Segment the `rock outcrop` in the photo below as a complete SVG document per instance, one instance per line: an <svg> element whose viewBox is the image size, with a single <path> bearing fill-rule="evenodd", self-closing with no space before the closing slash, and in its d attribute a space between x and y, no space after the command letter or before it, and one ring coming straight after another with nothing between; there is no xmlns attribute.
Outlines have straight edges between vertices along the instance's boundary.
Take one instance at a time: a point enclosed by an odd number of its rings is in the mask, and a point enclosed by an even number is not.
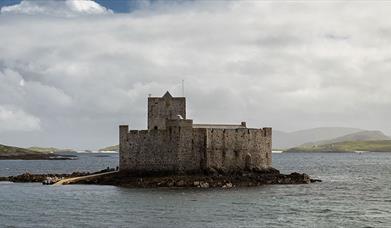
<svg viewBox="0 0 391 228"><path fill-rule="evenodd" d="M201 174L177 175L167 175L147 174L143 175L121 172L100 176L96 178L81 181L77 184L100 184L132 187L149 188L169 187L184 188L226 188L239 187L256 186L274 184L310 184L308 183L319 181L311 179L307 174L294 173L288 174L281 174L277 169L270 169L269 171L255 172L247 172L219 174L215 173Z"/></svg>
<svg viewBox="0 0 391 228"><path fill-rule="evenodd" d="M70 184L86 184L109 185L143 188L159 188L163 187L170 188L222 188L227 189L235 187L244 187L277 184L308 184L314 182L320 182L320 180L312 179L306 174L295 173L287 174L282 174L277 170L272 168L268 170L239 172L233 173L216 173L194 174L185 174L181 175L173 174L171 175L166 173L156 174L146 173L142 174L138 173L114 172L114 169L105 169L95 173L81 172L75 172L71 174L36 174L26 173L18 176L0 177L0 181L23 182L37 182L46 183L48 179L53 180L62 180L66 178L80 177L97 174L105 174L90 178L81 178L80 180L74 181Z"/></svg>

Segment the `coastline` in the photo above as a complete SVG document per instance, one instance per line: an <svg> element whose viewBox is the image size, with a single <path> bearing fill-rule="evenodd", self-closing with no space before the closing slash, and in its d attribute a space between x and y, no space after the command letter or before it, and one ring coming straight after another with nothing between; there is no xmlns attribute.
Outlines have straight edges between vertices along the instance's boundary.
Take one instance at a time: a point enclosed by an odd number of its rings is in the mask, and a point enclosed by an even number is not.
<svg viewBox="0 0 391 228"><path fill-rule="evenodd" d="M27 154L22 155L0 155L0 160L70 160L77 159L77 156L70 155L44 154Z"/></svg>
<svg viewBox="0 0 391 228"><path fill-rule="evenodd" d="M357 153L354 151L285 151L281 152L286 154L289 153Z"/></svg>
<svg viewBox="0 0 391 228"><path fill-rule="evenodd" d="M113 168L93 173L79 173L75 172L71 174L34 174L26 173L18 176L0 177L0 181L23 182L39 182L43 183L46 179L55 180L53 184L66 178L71 178L69 182L65 181L66 184L82 184L109 185L133 188L219 188L246 187L277 184L307 184L321 181L316 179L311 179L306 173L301 173L281 174L277 169L271 169L257 172L251 171L238 173L224 174L218 174L214 173L206 174L145 174L140 174L125 172L114 172ZM75 177L82 177L80 178L73 178Z"/></svg>

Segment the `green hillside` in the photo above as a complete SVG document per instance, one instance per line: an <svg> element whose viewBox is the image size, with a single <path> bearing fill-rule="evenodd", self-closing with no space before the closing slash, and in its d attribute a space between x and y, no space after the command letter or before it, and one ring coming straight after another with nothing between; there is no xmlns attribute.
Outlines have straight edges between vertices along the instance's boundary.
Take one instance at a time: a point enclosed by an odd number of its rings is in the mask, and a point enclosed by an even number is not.
<svg viewBox="0 0 391 228"><path fill-rule="evenodd" d="M391 140L383 140L379 141L349 141L320 145L304 146L296 147L289 149L283 152L349 152L360 151L383 152L391 152Z"/></svg>
<svg viewBox="0 0 391 228"><path fill-rule="evenodd" d="M40 152L28 149L16 147L3 145L0 144L0 155L5 156L17 155L30 154L41 154Z"/></svg>
<svg viewBox="0 0 391 228"><path fill-rule="evenodd" d="M27 149L38 152L50 153L54 153L54 152L58 151L58 149L53 147L47 147L49 148L43 147L31 147L27 148Z"/></svg>
<svg viewBox="0 0 391 228"><path fill-rule="evenodd" d="M374 141L391 140L391 138L385 135L383 132L379 131L362 131L354 133L353 133L327 140L323 140L304 144L297 147L303 147L322 145L328 144L332 144L341 142L356 141Z"/></svg>
<svg viewBox="0 0 391 228"><path fill-rule="evenodd" d="M59 155L51 153L53 152L48 152L48 150L35 150L29 149L4 145L0 144L0 160L10 160L8 159L17 160L53 160L62 159L60 160L71 159L68 157L61 156Z"/></svg>
<svg viewBox="0 0 391 228"><path fill-rule="evenodd" d="M324 140L328 140L343 136L345 135L363 131L362 129L353 128L335 127L321 127L317 128L307 129L291 132L286 132L275 130L273 128L273 148L283 148L285 149L298 146L307 143L312 142L316 142ZM343 140L346 141L348 140Z"/></svg>
<svg viewBox="0 0 391 228"><path fill-rule="evenodd" d="M112 145L114 146L110 146L103 148L99 149L99 151L117 151L118 153L119 149L119 145Z"/></svg>
<svg viewBox="0 0 391 228"><path fill-rule="evenodd" d="M51 147L31 147L27 148L27 149L38 152L48 153L65 152L71 152L75 150L69 149L62 149Z"/></svg>
<svg viewBox="0 0 391 228"><path fill-rule="evenodd" d="M52 154L41 152L39 152L28 149L16 147L3 145L0 144L0 159L21 159L28 160L51 159Z"/></svg>

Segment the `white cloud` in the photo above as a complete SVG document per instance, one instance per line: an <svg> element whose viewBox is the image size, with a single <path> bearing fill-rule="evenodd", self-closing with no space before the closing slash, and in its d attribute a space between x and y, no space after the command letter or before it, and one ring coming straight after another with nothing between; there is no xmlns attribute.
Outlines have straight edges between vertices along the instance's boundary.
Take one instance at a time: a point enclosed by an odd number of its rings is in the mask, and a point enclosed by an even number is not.
<svg viewBox="0 0 391 228"><path fill-rule="evenodd" d="M25 131L33 131L40 130L40 119L34 116L14 107L10 107L2 106L0 104L0 132Z"/></svg>
<svg viewBox="0 0 391 228"><path fill-rule="evenodd" d="M73 101L72 98L60 89L42 82L33 80L25 80L19 72L7 68L3 70L0 69L0 105L16 106L21 109L27 109L31 112L38 115L44 116L48 115L47 111L49 111L53 114L59 112L63 112L59 109L65 109L70 107Z"/></svg>
<svg viewBox="0 0 391 228"><path fill-rule="evenodd" d="M42 138L47 144L54 143L66 147L108 145L117 142L117 124L130 122L132 128L145 128L147 94L162 95L168 89L175 95L181 95L180 82L185 79L189 116L197 122L238 122L245 120L253 127L271 126L275 129L292 130L322 126L344 126L383 130L390 135L391 96L390 83L391 35L390 4L383 2L372 3L326 2L317 3L301 2L258 2L254 1L236 2L195 1L170 7L159 6L147 7L133 13L107 16L63 18L46 15L25 16L4 14L0 15L0 106L14 106L41 119ZM2 135L3 140L14 142L11 136Z"/></svg>
<svg viewBox="0 0 391 228"><path fill-rule="evenodd" d="M5 6L1 8L0 12L3 14L16 14L39 15L65 16L89 15L93 15L104 14L112 13L112 11L102 6L91 0L23 0L18 4L9 6Z"/></svg>

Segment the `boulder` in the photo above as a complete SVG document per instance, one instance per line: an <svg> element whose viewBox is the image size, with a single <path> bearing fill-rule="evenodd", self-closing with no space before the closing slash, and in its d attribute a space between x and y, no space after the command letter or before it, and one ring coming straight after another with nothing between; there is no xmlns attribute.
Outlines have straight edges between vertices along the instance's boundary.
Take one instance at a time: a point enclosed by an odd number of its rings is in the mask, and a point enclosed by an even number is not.
<svg viewBox="0 0 391 228"><path fill-rule="evenodd" d="M234 185L230 182L229 182L225 184L221 187L224 188L232 188L233 186Z"/></svg>
<svg viewBox="0 0 391 228"><path fill-rule="evenodd" d="M175 185L177 187L184 187L185 185L185 181L184 180L180 180L176 182Z"/></svg>
<svg viewBox="0 0 391 228"><path fill-rule="evenodd" d="M207 182L201 182L200 185L201 188L209 188L209 183Z"/></svg>

